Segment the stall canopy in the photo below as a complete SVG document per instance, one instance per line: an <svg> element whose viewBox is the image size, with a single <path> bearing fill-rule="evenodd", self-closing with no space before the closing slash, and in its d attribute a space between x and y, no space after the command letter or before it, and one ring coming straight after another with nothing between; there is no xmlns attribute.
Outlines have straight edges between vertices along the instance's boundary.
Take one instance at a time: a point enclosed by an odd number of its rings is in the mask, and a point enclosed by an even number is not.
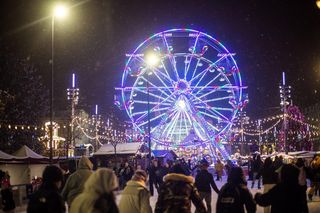
<svg viewBox="0 0 320 213"><path fill-rule="evenodd" d="M49 158L38 154L25 145L20 148L20 149L13 153L13 156L17 157L21 157L29 160L46 160Z"/></svg>
<svg viewBox="0 0 320 213"><path fill-rule="evenodd" d="M139 153L142 147L142 144L140 143L118 143L116 147L116 153L120 155L134 155ZM94 154L95 156L100 155L114 155L115 153L114 146L111 144L104 144L104 145L100 147L100 149L96 152Z"/></svg>

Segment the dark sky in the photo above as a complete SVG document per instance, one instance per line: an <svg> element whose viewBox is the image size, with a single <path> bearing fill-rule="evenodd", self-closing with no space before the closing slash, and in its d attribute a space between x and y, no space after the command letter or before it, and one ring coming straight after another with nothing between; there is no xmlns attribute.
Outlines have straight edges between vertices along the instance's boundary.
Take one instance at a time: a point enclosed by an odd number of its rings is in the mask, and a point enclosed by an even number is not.
<svg viewBox="0 0 320 213"><path fill-rule="evenodd" d="M65 90L71 83L71 73L75 72L78 76L79 85L81 94L87 104L92 105L97 103L104 109L113 104L114 87L120 85L125 59L125 54L133 51L137 45L150 35L170 28L191 28L208 33L223 43L230 51L236 53L236 59L245 84L249 87L247 91L249 95L250 102L247 108L248 114L254 117L260 117L271 108L279 105L278 85L281 79L281 72L286 71L288 81L293 87L294 103L303 108L318 102L320 95L320 9L316 8L315 0L205 0L170 0L146 1L126 0L91 0L72 8L69 18L62 22L56 22L55 41L56 62L55 77L55 103L64 109L66 103ZM9 51L14 53L19 57L29 58L39 69L42 75L48 80L50 76L51 38L51 18L43 19L50 14L50 1L38 0L1 0L0 11L1 28L0 35L1 51ZM71 4L77 4L82 1L73 1L68 1Z"/></svg>

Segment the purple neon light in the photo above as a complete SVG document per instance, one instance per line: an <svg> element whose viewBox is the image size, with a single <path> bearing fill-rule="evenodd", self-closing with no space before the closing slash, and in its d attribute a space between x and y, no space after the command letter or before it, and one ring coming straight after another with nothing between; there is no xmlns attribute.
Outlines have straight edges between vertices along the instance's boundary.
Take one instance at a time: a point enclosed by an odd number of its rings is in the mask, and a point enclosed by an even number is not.
<svg viewBox="0 0 320 213"><path fill-rule="evenodd" d="M72 88L75 88L75 74L73 72L72 77Z"/></svg>

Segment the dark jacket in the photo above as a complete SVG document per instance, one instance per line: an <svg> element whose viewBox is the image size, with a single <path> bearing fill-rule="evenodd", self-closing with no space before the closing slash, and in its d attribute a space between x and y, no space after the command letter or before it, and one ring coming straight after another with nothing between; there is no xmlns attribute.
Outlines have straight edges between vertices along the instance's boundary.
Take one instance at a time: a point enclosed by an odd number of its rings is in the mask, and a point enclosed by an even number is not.
<svg viewBox="0 0 320 213"><path fill-rule="evenodd" d="M304 213L308 212L308 210L305 193L299 185L288 185L281 183L279 183L269 191L267 193L263 194L256 194L255 199L258 205L265 206L271 205L271 213L281 213L285 212L296 213Z"/></svg>
<svg viewBox="0 0 320 213"><path fill-rule="evenodd" d="M195 184L197 188L200 192L211 192L211 188L212 187L215 192L218 193L219 193L219 190L216 185L214 181L213 175L206 170L205 169L201 169L197 175L196 174ZM211 187L209 186L211 185Z"/></svg>
<svg viewBox="0 0 320 213"><path fill-rule="evenodd" d="M40 212L53 213L64 213L66 210L64 201L56 188L52 187L53 188L48 188L40 187L40 189L33 194L32 193L31 198L29 201L27 209L27 213L36 213Z"/></svg>
<svg viewBox="0 0 320 213"><path fill-rule="evenodd" d="M252 195L248 189L246 185L242 184L235 185L230 183L226 183L220 190L218 197L216 208L216 213L245 213L244 206L245 205L247 211L245 212L250 213L255 213L256 211L256 205L255 203ZM232 194L228 194L228 190L233 192Z"/></svg>
<svg viewBox="0 0 320 213"><path fill-rule="evenodd" d="M194 180L192 176L188 176L180 174L172 173L164 176L164 183L160 190L160 191L156 205L155 210L156 213L164 213L162 212L171 213L191 213L191 200L199 213L205 213L206 211L204 204L200 198L199 194L196 187L194 185Z"/></svg>
<svg viewBox="0 0 320 213"><path fill-rule="evenodd" d="M263 168L262 171L261 170L263 184L276 184L278 180L278 175L275 171L273 167L266 167L268 168Z"/></svg>
<svg viewBox="0 0 320 213"><path fill-rule="evenodd" d="M3 209L4 212L7 211L15 209L15 203L13 199L13 194L11 188L6 188L1 190L2 201Z"/></svg>

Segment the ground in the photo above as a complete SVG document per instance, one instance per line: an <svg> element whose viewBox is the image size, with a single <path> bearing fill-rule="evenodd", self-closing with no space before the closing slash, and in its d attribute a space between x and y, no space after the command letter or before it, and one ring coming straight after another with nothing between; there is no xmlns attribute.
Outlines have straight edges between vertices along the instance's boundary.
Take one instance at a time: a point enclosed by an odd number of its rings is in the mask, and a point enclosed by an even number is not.
<svg viewBox="0 0 320 213"><path fill-rule="evenodd" d="M317 197L314 197L312 201L308 201L309 213L319 213L320 211L320 197L316 196ZM213 196L212 201L213 213L215 212L215 207L217 198L217 194L214 192L212 194ZM153 209L153 211L157 200L157 194L156 194L152 197L151 196L150 202ZM15 212L18 213L25 213L26 211L26 206L20 206L22 207L18 207ZM226 177L222 178L225 180L221 181L217 181L216 183L218 187L220 189L225 182ZM263 188L258 190L257 188L253 188L255 189L250 189L253 195L258 192L263 192ZM257 206L257 213L263 213L263 208L259 206ZM121 195L121 192L119 192L119 193L117 196L117 201L118 203ZM194 211L194 206L192 211L193 213ZM156 192L156 190L155 189L155 194Z"/></svg>

